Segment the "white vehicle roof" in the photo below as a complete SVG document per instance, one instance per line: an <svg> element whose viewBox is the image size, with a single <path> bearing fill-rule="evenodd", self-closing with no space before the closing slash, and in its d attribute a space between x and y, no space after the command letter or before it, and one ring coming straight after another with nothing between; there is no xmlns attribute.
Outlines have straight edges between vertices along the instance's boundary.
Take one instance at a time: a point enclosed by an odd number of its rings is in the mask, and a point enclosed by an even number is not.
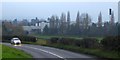
<svg viewBox="0 0 120 60"><path fill-rule="evenodd" d="M11 38L14 39L20 39L18 38Z"/></svg>

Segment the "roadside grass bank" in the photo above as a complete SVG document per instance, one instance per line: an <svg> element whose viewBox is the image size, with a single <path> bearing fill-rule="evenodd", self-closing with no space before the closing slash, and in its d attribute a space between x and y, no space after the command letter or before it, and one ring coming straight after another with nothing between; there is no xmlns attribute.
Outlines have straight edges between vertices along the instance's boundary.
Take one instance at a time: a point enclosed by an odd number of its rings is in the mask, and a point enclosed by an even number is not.
<svg viewBox="0 0 120 60"><path fill-rule="evenodd" d="M31 58L33 57L29 54L24 52L24 51L16 49L16 48L9 47L5 45L2 45L2 58L3 60L6 59L4 60L9 59L16 59L17 60L18 59L19 60L20 57L22 60L27 60L24 58Z"/></svg>
<svg viewBox="0 0 120 60"><path fill-rule="evenodd" d="M2 45L0 43L0 59L2 59Z"/></svg>

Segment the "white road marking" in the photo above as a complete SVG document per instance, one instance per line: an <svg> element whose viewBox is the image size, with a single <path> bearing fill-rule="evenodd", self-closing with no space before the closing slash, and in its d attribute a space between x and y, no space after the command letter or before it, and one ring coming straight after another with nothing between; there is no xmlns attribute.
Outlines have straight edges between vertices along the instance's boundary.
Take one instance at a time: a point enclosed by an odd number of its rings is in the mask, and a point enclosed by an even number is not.
<svg viewBox="0 0 120 60"><path fill-rule="evenodd" d="M39 50L43 52L48 53L55 56L64 60L68 60L64 58L63 57L51 52L45 50L32 47L26 46L23 47L28 47L34 49Z"/></svg>

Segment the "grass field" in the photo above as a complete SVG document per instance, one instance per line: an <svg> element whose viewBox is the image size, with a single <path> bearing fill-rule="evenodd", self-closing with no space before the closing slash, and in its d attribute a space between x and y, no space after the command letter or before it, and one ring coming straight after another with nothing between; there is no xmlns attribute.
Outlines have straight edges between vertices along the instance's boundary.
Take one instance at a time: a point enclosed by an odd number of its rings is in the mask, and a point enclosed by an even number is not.
<svg viewBox="0 0 120 60"><path fill-rule="evenodd" d="M56 35L34 35L37 37L43 39L49 39L53 37L61 37L70 38L79 39L83 39L83 37L77 36L68 36ZM103 39L103 37L91 37L93 38L97 38L99 41Z"/></svg>
<svg viewBox="0 0 120 60"><path fill-rule="evenodd" d="M28 54L23 51L13 48L3 45L2 46L2 58L32 58L32 56Z"/></svg>

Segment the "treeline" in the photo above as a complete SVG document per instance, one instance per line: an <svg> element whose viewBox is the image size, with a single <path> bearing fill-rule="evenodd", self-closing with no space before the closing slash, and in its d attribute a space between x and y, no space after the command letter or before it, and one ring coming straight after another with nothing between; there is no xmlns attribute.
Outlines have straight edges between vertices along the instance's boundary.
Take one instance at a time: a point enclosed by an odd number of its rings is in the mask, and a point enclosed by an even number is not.
<svg viewBox="0 0 120 60"><path fill-rule="evenodd" d="M92 26L90 26L86 29L84 29L81 27L82 28L78 28L74 25L71 25L69 30L65 29L65 30L61 28L50 28L47 26L46 25L42 33L44 35L70 35L83 36L95 37L98 36L115 36L120 35L120 24L116 23L116 24L112 26L108 23L105 23L106 25L102 27L97 27L95 23L92 23ZM62 30L64 31L61 31Z"/></svg>
<svg viewBox="0 0 120 60"><path fill-rule="evenodd" d="M87 36L91 37L94 36L92 37L101 36L115 36L120 35L120 23L116 22L113 21L115 21L114 17L114 13L111 13L111 16L109 21L107 22L102 22L102 15L101 11L100 14L98 16L98 21L97 23L93 23L92 20L91 16L87 13L81 13L81 15L78 11L75 22L74 20L71 20L70 13L68 10L67 15L64 13L61 14L60 19L58 16L54 15L53 15L47 19L48 21L46 22L50 24L46 24L46 26L42 29L33 29L30 31L24 31L23 27L21 27L25 25L19 22L20 23L15 22L17 23L13 23L10 21L2 21L2 32L3 34L18 35L23 35L27 34L25 35L29 34L27 35L32 34L30 33L41 35L39 34L44 35L63 35L61 36L68 35L80 36L82 37ZM34 22L33 26L35 23L39 23L34 21L38 20L39 22L39 20L37 17L36 19L31 21L32 24ZM42 24L40 28L43 27ZM23 22L26 23L28 22ZM27 21L26 19L25 21ZM44 26L44 23L43 24Z"/></svg>
<svg viewBox="0 0 120 60"><path fill-rule="evenodd" d="M120 29L120 25L117 21L115 24L114 19L114 15L112 12L112 16L109 22L102 22L102 16L101 11L98 17L98 22L96 23L92 23L92 20L89 14L87 13L82 13L80 16L79 11L77 14L76 21L74 22L71 21L70 16L70 12L68 12L67 15L67 17L65 13L62 13L60 19L58 16L54 16L54 15L49 18L48 17L49 23L49 27L47 24L44 28L42 34L45 35L71 35L86 36L117 36L119 33Z"/></svg>
<svg viewBox="0 0 120 60"><path fill-rule="evenodd" d="M23 28L22 29L22 25L19 24L15 25L13 24L9 21L2 21L2 42L10 42L12 38L16 38L15 37L20 39L22 42L22 43L31 42L36 42L36 40L37 42L36 37L27 35L25 34Z"/></svg>
<svg viewBox="0 0 120 60"><path fill-rule="evenodd" d="M18 35L16 36L21 35L25 34L24 33L24 29L23 31L22 25L18 24L16 25L11 23L13 22L9 21L5 20L6 21L2 21L2 35Z"/></svg>

